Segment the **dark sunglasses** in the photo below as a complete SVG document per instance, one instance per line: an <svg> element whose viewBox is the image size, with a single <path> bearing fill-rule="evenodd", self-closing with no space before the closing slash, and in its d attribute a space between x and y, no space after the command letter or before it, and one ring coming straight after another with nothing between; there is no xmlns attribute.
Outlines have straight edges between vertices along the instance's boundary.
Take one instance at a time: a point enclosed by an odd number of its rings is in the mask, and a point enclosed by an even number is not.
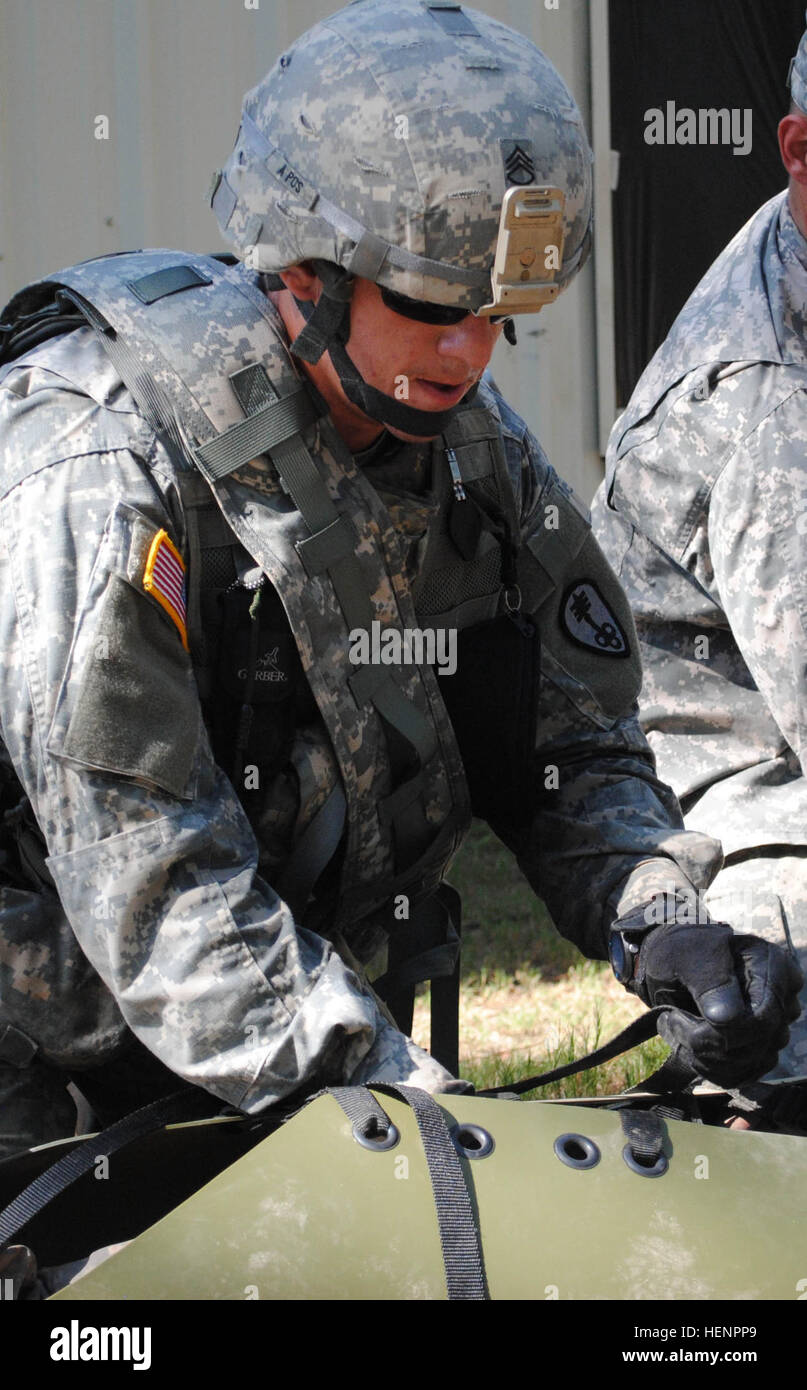
<svg viewBox="0 0 807 1390"><path fill-rule="evenodd" d="M459 323L471 312L463 307L444 305L412 299L389 289L384 286L379 286L383 302L389 309L408 318L429 324L446 325L454 325ZM490 316L489 321L495 325L505 322L509 315Z"/></svg>

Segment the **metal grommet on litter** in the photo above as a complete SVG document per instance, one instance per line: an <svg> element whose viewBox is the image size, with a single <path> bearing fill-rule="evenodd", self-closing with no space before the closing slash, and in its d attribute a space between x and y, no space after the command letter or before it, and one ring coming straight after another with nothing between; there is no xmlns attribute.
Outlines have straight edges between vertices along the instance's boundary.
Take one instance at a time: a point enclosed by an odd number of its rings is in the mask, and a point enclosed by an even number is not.
<svg viewBox="0 0 807 1390"><path fill-rule="evenodd" d="M622 1158L631 1170L642 1176L653 1178L661 1176L667 1172L669 1165L666 1155L660 1151L652 1164L641 1163L632 1150L630 1144L626 1144L622 1152Z"/></svg>
<svg viewBox="0 0 807 1390"><path fill-rule="evenodd" d="M462 1157L470 1159L478 1159L486 1157L493 1152L495 1145L493 1138L489 1132L477 1124L458 1124L451 1127L449 1133L457 1153Z"/></svg>
<svg viewBox="0 0 807 1390"><path fill-rule="evenodd" d="M358 1127L358 1123L354 1123L352 1127L353 1138L363 1147L380 1152L393 1148L400 1141L400 1132L394 1124L390 1123L389 1129L386 1135L380 1135L376 1137L363 1134Z"/></svg>
<svg viewBox="0 0 807 1390"><path fill-rule="evenodd" d="M600 1160L601 1154L597 1145L589 1138L577 1133L570 1132L561 1135L555 1140L553 1146L555 1154L563 1163L572 1168L579 1169L586 1169L594 1167Z"/></svg>

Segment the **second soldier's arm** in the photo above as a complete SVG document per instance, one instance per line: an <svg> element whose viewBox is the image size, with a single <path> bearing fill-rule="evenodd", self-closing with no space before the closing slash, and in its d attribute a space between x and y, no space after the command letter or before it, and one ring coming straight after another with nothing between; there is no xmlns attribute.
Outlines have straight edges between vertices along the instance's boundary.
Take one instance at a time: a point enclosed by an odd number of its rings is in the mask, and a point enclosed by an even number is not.
<svg viewBox="0 0 807 1390"><path fill-rule="evenodd" d="M659 1029L695 1072L729 1087L757 1077L773 1065L797 1013L801 974L784 952L753 936L736 936L724 925L712 924L699 907L699 891L706 889L723 861L719 842L685 829L674 793L656 778L654 761L635 714L641 675L635 632L626 599L592 536L585 513L553 475L534 440L522 440L521 496L524 533L519 574L524 604L540 632L542 667L532 779L535 790L533 811L510 842L522 870L547 904L559 929L591 957L605 957L616 925L620 941L635 945L638 953L621 979L648 1004L670 1004Z"/></svg>
<svg viewBox="0 0 807 1390"><path fill-rule="evenodd" d="M785 398L734 450L714 484L709 509L709 553L714 572L714 586L737 646L787 745L797 756L803 774L807 775L807 468L805 464L807 404L800 388Z"/></svg>

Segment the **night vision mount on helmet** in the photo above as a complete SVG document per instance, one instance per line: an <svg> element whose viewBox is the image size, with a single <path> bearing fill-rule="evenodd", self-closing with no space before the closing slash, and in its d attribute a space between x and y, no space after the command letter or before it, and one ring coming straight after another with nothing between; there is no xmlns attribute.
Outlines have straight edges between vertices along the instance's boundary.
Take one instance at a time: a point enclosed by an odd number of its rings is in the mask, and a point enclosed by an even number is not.
<svg viewBox="0 0 807 1390"><path fill-rule="evenodd" d="M252 269L267 272L267 288L283 288L277 273L300 262L312 262L324 286L316 308L297 300L307 324L291 346L295 356L313 364L328 350L348 399L373 418L414 434L433 435L447 426L457 407L442 412L420 411L367 385L347 353L353 280L358 275L412 299L457 307L487 317L536 312L568 285L590 253L592 221L591 154L576 103L551 63L529 40L477 11L416 0L359 0L298 38L245 100L236 144L224 168L215 174L210 199L223 234Z"/></svg>

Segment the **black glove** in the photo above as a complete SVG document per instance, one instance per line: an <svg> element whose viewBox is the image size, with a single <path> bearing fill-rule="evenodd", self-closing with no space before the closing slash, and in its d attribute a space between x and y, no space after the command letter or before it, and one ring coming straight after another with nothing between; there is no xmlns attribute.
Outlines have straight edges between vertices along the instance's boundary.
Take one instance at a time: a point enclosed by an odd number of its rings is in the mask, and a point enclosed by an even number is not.
<svg viewBox="0 0 807 1390"><path fill-rule="evenodd" d="M771 1069L789 1038L789 1026L800 1014L798 995L805 979L788 952L753 935L735 935L727 924L713 923L697 926L669 923L650 930L642 941L631 989L650 1006L665 1004L675 1006L659 1020L659 1033L701 1077L729 1088L756 1079Z"/></svg>

